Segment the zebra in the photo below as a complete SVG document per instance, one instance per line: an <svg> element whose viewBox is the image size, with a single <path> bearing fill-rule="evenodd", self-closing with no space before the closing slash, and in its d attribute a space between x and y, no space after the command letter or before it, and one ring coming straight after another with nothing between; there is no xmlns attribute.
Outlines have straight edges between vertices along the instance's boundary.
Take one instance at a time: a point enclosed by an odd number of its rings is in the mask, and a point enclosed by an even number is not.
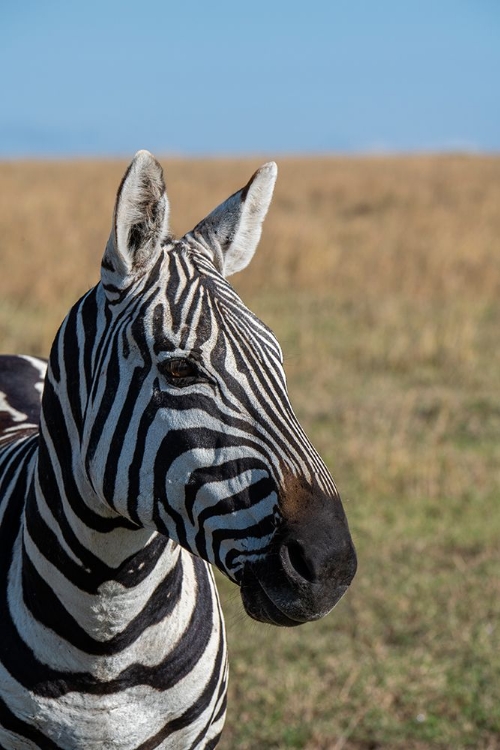
<svg viewBox="0 0 500 750"><path fill-rule="evenodd" d="M149 152L139 150L125 174L117 193L110 236L102 260L100 281L73 306L57 332L48 363L33 357L0 357L0 581L0 747L6 750L215 748L220 738L226 712L227 652L223 616L211 569L213 564L239 587L245 611L256 621L288 627L318 619L330 611L347 589L356 571L356 555L339 495L331 475L301 428L289 402L280 346L270 329L246 308L225 278L247 266L254 254L273 192L278 167L273 162L260 167L248 182L179 240L169 232L169 205L161 166Z"/></svg>

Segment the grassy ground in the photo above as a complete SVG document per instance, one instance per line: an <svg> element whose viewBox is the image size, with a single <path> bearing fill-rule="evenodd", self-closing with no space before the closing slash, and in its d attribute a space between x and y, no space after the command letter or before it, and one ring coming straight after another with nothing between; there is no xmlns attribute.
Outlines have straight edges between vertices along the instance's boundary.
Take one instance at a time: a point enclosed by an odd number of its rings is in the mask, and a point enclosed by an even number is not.
<svg viewBox="0 0 500 750"><path fill-rule="evenodd" d="M332 470L342 494L359 554L359 572L349 592L330 617L289 632L255 624L243 615L236 589L220 579L229 633L231 677L228 720L222 749L303 748L310 750L461 748L500 749L500 346L500 159L452 156L391 159L284 160L260 250L251 267L233 281L248 305L273 327L284 346L291 396L301 421ZM107 238L114 193L125 164L84 162L75 164L0 164L0 350L46 354L57 326L73 300L97 280L99 258ZM243 182L260 162L165 162L175 232L182 233Z"/></svg>

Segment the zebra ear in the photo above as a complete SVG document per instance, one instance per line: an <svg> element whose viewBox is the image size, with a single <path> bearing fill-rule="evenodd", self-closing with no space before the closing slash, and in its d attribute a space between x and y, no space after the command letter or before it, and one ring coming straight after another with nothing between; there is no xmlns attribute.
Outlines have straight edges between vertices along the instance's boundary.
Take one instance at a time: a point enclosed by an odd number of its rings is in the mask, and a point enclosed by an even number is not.
<svg viewBox="0 0 500 750"><path fill-rule="evenodd" d="M102 263L102 278L106 283L119 286L126 278L144 271L158 255L161 241L168 233L168 223L169 205L165 190L162 167L154 157L145 149L137 152L125 174L118 190L114 211L113 225Z"/></svg>
<svg viewBox="0 0 500 750"><path fill-rule="evenodd" d="M190 234L213 253L215 264L223 276L228 276L246 267L252 258L261 236L262 224L270 204L277 175L277 165L273 162L269 162L256 171L246 186L234 194L216 208L204 219L200 222Z"/></svg>

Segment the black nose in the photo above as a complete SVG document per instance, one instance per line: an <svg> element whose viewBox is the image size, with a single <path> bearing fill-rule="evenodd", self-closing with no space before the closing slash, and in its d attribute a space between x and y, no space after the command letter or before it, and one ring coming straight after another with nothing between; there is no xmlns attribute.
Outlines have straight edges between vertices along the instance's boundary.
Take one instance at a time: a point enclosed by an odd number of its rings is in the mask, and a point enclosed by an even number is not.
<svg viewBox="0 0 500 750"><path fill-rule="evenodd" d="M338 586L349 586L355 574L357 566L356 555L347 526L341 520L337 525L330 523L326 525L321 523L321 519L309 519L308 523L302 524L298 527L292 527L283 539L279 552L284 571L290 580L298 584L327 584Z"/></svg>
<svg viewBox="0 0 500 750"><path fill-rule="evenodd" d="M357 566L356 554L340 499L316 491L307 497L300 512L291 513L288 519L284 516L266 557L248 564L243 571L241 591L243 602L248 613L256 619L280 625L289 626L318 619L331 610L343 595L354 577Z"/></svg>
<svg viewBox="0 0 500 750"><path fill-rule="evenodd" d="M304 549L303 545L299 540L291 539L281 545L280 556L284 567L289 573L292 576L298 580L302 579L312 583L318 580L318 568L317 561Z"/></svg>

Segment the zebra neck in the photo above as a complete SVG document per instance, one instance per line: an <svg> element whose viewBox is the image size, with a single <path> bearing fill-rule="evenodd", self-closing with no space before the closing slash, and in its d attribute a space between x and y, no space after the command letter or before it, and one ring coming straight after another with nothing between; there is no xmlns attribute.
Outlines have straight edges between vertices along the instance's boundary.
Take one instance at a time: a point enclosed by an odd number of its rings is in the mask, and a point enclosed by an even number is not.
<svg viewBox="0 0 500 750"><path fill-rule="evenodd" d="M40 465L40 457L31 492L26 503L26 515L29 526L37 534L44 549L48 546L56 548L69 565L70 560L101 581L114 576L132 558L143 553L144 548L162 552L167 542L167 538L161 538L154 530L141 528L105 508L76 468L72 472L63 471L60 483L51 481L51 471Z"/></svg>
<svg viewBox="0 0 500 750"><path fill-rule="evenodd" d="M99 640L111 638L126 630L151 599L160 584L164 594L169 588L175 591L182 573L179 556L180 548L172 541L154 531L140 528L102 506L79 467L55 458L49 441L45 439L45 426L42 421L37 463L28 492L18 550L24 598L37 620L58 631L57 623L66 622L68 628L81 628L84 633Z"/></svg>
<svg viewBox="0 0 500 750"><path fill-rule="evenodd" d="M115 578L119 571L136 555L144 557L143 549L148 548L147 556L162 553L167 540L157 539L154 530L141 528L108 506L100 499L92 486L84 469L82 453L82 419L85 393L75 382L86 383L85 370L78 347L73 351L68 347L75 346L76 336L71 334L77 323L70 326L68 320L80 313L81 302L74 309L59 332L52 350L43 394L37 464L32 490L29 494L26 509L28 524L48 553L56 549L60 564L77 566L91 575L97 586L105 580ZM94 306L85 316L85 325L91 329L90 320ZM61 366L61 349L69 359L65 368ZM88 307L95 296L90 292L84 300Z"/></svg>
<svg viewBox="0 0 500 750"><path fill-rule="evenodd" d="M184 576L179 545L155 532L119 527L85 527L90 517L88 507L84 502L78 503L74 497L54 500L54 495L48 496L42 493L39 478L30 492L15 554L24 601L37 621L66 638L68 632L76 633L75 642L80 642L84 651L91 653L93 648L88 645L93 640L103 645L95 647L97 653L106 653L105 643L120 640L120 636L140 627L141 614L158 605L158 596L175 601Z"/></svg>
<svg viewBox="0 0 500 750"><path fill-rule="evenodd" d="M164 598L176 601L183 577L179 546L156 535L145 548L129 557L122 565L114 569L93 559L91 569L76 558L52 537L47 545L42 544L31 517L23 526L17 547L18 585L22 587L24 602L36 621L67 639L70 633L72 643L90 655L102 655L113 650L131 635L135 637L151 623L145 613L154 608L161 593Z"/></svg>

